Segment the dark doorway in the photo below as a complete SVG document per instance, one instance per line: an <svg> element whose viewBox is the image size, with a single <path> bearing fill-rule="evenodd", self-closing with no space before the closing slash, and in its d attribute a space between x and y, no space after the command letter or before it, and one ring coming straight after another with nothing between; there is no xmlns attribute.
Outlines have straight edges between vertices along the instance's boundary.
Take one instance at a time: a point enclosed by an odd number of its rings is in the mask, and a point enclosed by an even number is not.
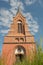
<svg viewBox="0 0 43 65"><path fill-rule="evenodd" d="M16 62L20 62L18 61L22 62L23 61L26 54L25 48L22 46L17 46L15 50Z"/></svg>
<svg viewBox="0 0 43 65"><path fill-rule="evenodd" d="M24 58L24 55L20 54L19 54L17 55L16 56L16 61L19 62L19 61L22 62Z"/></svg>

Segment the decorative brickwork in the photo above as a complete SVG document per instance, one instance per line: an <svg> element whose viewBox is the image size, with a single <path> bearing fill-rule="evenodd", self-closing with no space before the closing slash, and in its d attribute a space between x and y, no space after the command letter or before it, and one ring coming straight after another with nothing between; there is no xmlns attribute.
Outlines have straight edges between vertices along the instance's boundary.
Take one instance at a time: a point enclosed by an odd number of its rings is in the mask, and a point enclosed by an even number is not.
<svg viewBox="0 0 43 65"><path fill-rule="evenodd" d="M12 64L18 60L17 58L18 56L20 60L24 58L22 58L23 55L26 59L29 55L30 57L34 51L35 54L36 47L35 40L34 42L34 37L30 32L28 28L28 24L26 22L26 18L24 17L23 16L19 11L15 17L13 17L13 23L11 25L10 30L6 36L4 38L3 49L2 50L3 58L4 56L5 65L14 65Z"/></svg>

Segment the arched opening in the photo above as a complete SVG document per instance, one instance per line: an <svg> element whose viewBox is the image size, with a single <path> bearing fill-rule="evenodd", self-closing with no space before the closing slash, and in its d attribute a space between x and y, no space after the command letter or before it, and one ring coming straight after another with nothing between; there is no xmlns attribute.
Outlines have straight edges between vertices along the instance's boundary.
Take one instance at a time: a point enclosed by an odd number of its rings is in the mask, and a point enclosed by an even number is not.
<svg viewBox="0 0 43 65"><path fill-rule="evenodd" d="M25 30L24 25L20 19L17 23L18 23L18 33L22 33L25 34Z"/></svg>
<svg viewBox="0 0 43 65"><path fill-rule="evenodd" d="M20 42L24 42L24 38L20 38Z"/></svg>
<svg viewBox="0 0 43 65"><path fill-rule="evenodd" d="M26 52L24 47L22 46L17 46L15 50L16 61L19 62L19 61L22 62L25 56Z"/></svg>
<svg viewBox="0 0 43 65"><path fill-rule="evenodd" d="M19 42L19 38L15 38L15 41L18 42Z"/></svg>
<svg viewBox="0 0 43 65"><path fill-rule="evenodd" d="M22 23L19 19L18 24L18 33L22 33Z"/></svg>

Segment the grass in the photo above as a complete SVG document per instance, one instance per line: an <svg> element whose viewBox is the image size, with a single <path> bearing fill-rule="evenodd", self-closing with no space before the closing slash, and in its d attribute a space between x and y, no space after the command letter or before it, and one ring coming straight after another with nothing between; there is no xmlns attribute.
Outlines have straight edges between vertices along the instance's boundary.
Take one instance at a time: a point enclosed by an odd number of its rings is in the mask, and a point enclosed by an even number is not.
<svg viewBox="0 0 43 65"><path fill-rule="evenodd" d="M40 45L37 45L37 50L36 48L37 51L35 56L33 60L31 62L29 59L25 59L21 62L18 62L12 65L43 65L43 51L41 46L41 42Z"/></svg>

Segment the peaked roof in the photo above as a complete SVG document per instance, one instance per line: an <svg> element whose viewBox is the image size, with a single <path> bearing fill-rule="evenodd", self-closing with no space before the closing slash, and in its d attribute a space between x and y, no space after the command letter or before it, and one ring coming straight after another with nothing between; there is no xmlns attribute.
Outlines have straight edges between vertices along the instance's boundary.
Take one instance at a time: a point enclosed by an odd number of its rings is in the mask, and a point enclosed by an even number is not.
<svg viewBox="0 0 43 65"><path fill-rule="evenodd" d="M19 5L16 15L18 15L18 13L23 17L25 18L22 13L21 10L21 9Z"/></svg>

